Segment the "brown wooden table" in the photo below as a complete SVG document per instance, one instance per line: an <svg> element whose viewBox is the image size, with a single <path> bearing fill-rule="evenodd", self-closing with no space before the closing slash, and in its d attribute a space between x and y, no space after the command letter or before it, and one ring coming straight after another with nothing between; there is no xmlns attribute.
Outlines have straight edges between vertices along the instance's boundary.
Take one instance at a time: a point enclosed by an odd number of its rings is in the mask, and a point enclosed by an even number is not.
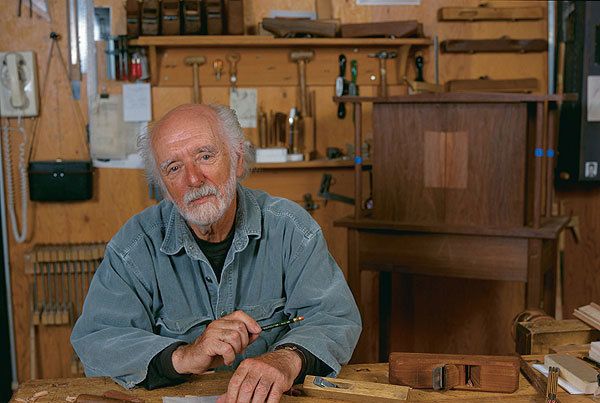
<svg viewBox="0 0 600 403"><path fill-rule="evenodd" d="M213 373L195 377L188 382L177 386L150 391L139 388L127 391L108 378L73 378L34 380L22 383L10 402L18 402L18 399L29 399L37 392L48 391L47 395L35 401L40 403L49 402L65 402L68 396L76 396L83 393L100 395L110 390L117 390L142 399L148 402L162 402L162 396L184 396L188 395L201 396L219 395L225 392L231 373ZM436 392L431 390L422 390L410 389L408 401L440 401L481 402L485 401L520 402L544 402L544 400L521 374L519 390L511 394L459 391ZM339 377L345 379L384 383L388 383L388 363L378 363L376 364L357 364L345 366L342 370ZM298 402L331 402L335 400L311 398L304 396L295 397L285 396L281 401ZM574 396L561 392L559 396L560 402L589 402L593 400L588 397L582 396Z"/></svg>

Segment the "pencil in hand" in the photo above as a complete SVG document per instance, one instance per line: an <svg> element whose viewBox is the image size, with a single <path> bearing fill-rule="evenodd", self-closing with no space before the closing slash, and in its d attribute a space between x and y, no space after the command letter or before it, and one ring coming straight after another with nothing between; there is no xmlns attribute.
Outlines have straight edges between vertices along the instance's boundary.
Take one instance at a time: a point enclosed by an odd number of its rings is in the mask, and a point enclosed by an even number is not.
<svg viewBox="0 0 600 403"><path fill-rule="evenodd" d="M294 318L287 320L275 323L261 327L263 331L272 329L278 327L287 325L300 321L304 320L304 316L299 316Z"/></svg>

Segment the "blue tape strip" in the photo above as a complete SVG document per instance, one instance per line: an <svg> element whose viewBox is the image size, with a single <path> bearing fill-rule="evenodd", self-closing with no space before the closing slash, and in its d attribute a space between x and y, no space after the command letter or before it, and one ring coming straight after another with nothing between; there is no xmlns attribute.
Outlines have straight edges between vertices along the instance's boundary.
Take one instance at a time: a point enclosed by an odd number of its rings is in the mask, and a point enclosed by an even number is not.
<svg viewBox="0 0 600 403"><path fill-rule="evenodd" d="M355 156L354 161L356 165L358 165L362 164L363 158L359 156Z"/></svg>
<svg viewBox="0 0 600 403"><path fill-rule="evenodd" d="M543 157L544 155L544 150L541 148L536 148L534 153L535 157Z"/></svg>
<svg viewBox="0 0 600 403"><path fill-rule="evenodd" d="M547 157L549 158L553 158L555 155L555 153L553 149L548 149L546 153Z"/></svg>

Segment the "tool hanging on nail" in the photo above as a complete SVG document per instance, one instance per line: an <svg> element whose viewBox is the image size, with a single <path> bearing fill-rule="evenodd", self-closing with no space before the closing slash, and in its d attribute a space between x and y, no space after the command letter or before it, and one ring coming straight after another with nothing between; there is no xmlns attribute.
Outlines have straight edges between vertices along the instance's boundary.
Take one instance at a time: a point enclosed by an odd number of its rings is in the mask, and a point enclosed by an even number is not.
<svg viewBox="0 0 600 403"><path fill-rule="evenodd" d="M339 75L336 79L335 86L335 95L338 97L348 94L348 84L345 78L346 66L346 57L344 54L340 54L338 59L339 71ZM337 115L338 118L341 119L345 118L346 110L344 102L339 102L338 106Z"/></svg>
<svg viewBox="0 0 600 403"><path fill-rule="evenodd" d="M231 53L226 56L229 66L229 71L231 90L234 92L236 92L238 80L237 73L237 64L240 60L240 53Z"/></svg>
<svg viewBox="0 0 600 403"><path fill-rule="evenodd" d="M21 17L22 1L23 0L19 0L17 14L18 17ZM33 9L32 4L32 0L29 0L29 17L32 18L32 11Z"/></svg>
<svg viewBox="0 0 600 403"><path fill-rule="evenodd" d="M368 57L375 58L379 59L380 83L378 96L383 97L387 97L387 59L397 58L397 51L385 51L385 50L373 54L369 54Z"/></svg>
<svg viewBox="0 0 600 403"><path fill-rule="evenodd" d="M203 65L206 60L204 56L189 56L184 59L185 64L193 66L193 103L201 103L201 99L199 83L199 66Z"/></svg>

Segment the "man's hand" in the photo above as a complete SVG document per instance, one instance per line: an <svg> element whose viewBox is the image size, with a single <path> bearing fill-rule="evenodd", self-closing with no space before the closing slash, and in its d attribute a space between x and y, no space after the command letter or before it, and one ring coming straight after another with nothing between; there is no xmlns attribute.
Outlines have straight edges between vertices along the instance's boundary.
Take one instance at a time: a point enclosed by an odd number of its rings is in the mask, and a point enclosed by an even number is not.
<svg viewBox="0 0 600 403"><path fill-rule="evenodd" d="M195 340L193 344L182 346L175 350L172 356L173 367L180 374L190 373L198 374L204 372L208 369L224 364L229 365L234 362L236 354L242 353L248 345L255 341L262 330L254 319L242 311L236 311L231 314L223 317L210 323L200 337Z"/></svg>
<svg viewBox="0 0 600 403"><path fill-rule="evenodd" d="M245 359L240 365L230 380L227 392L218 399L218 403L250 402L254 403L265 402L271 403L278 402L284 393L292 387L294 381L302 369L302 360L298 354L289 350L281 349L258 357Z"/></svg>

